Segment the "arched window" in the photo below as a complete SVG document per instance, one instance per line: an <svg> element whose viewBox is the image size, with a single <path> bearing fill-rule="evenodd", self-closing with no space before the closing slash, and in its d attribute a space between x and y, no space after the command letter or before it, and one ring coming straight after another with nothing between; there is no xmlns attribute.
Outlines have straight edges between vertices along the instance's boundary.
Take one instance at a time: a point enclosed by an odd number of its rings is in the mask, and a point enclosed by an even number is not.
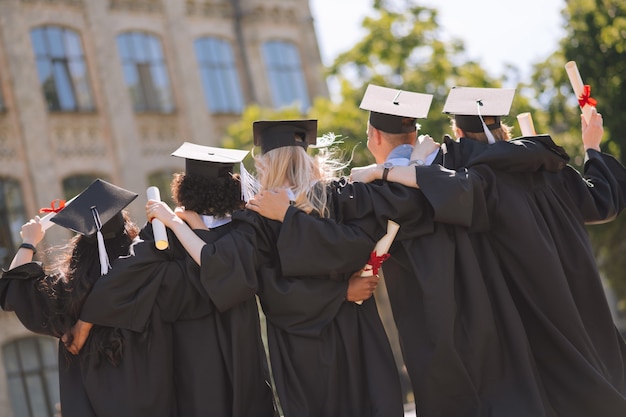
<svg viewBox="0 0 626 417"><path fill-rule="evenodd" d="M79 33L69 29L55 26L43 26L31 30L31 39L35 55L39 78L48 107L49 111L94 111L94 106L88 73Z"/></svg>
<svg viewBox="0 0 626 417"><path fill-rule="evenodd" d="M17 181L5 178L0 178L0 260L4 268L8 268L18 246L21 242L20 231L22 225L26 222L25 211L21 187Z"/></svg>
<svg viewBox="0 0 626 417"><path fill-rule="evenodd" d="M63 199L70 200L76 196L90 185L94 181L99 177L89 174L81 174L64 178L62 184L64 194Z"/></svg>
<svg viewBox="0 0 626 417"><path fill-rule="evenodd" d="M283 41L269 41L264 43L262 48L265 65L269 79L274 105L278 108L298 104L302 111L306 111L310 105L306 86L298 51L295 45L289 42Z"/></svg>
<svg viewBox="0 0 626 417"><path fill-rule="evenodd" d="M2 112L6 110L6 106L4 100L1 88L0 90L0 112Z"/></svg>
<svg viewBox="0 0 626 417"><path fill-rule="evenodd" d="M135 111L140 112L154 112L169 113L173 111L173 106L168 75L160 40L156 36L141 32L129 32L118 35L117 40L118 48L122 63L125 80L131 94Z"/></svg>
<svg viewBox="0 0 626 417"><path fill-rule="evenodd" d="M57 356L58 344L56 339L40 336L29 336L5 344L2 349L4 365L6 372L8 391L14 415L18 417L54 417L60 401L58 375L58 360Z"/></svg>
<svg viewBox="0 0 626 417"><path fill-rule="evenodd" d="M167 203L171 207L175 206L172 196L171 189L171 184L173 177L174 171L160 171L152 173L148 176L148 180L149 186L155 186L159 188L161 200Z"/></svg>
<svg viewBox="0 0 626 417"><path fill-rule="evenodd" d="M202 80L205 99L210 110L214 113L234 113L239 114L242 112L244 105L238 74L233 55L231 46L227 41L215 38L205 37L195 41L194 46Z"/></svg>

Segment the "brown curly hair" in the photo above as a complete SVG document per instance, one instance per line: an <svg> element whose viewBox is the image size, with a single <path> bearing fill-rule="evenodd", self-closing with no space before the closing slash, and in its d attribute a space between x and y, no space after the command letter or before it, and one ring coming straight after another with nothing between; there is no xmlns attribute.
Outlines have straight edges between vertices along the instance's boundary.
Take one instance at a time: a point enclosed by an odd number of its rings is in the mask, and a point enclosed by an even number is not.
<svg viewBox="0 0 626 417"><path fill-rule="evenodd" d="M184 173L175 173L171 185L172 195L175 202L178 206L183 206L187 210L191 210L203 215L210 215L220 217L227 215L238 209L243 209L245 204L242 200L241 196L240 175L236 174L211 178L185 175Z"/></svg>

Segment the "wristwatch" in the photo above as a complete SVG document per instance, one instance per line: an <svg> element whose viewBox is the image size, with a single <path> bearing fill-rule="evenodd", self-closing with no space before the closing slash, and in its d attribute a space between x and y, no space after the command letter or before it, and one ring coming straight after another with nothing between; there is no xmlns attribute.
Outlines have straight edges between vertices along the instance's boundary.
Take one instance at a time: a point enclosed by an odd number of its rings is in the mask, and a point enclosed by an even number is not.
<svg viewBox="0 0 626 417"><path fill-rule="evenodd" d="M387 181L387 177L390 170L395 166L392 162L388 161L387 161L383 163L383 172L382 179L383 181Z"/></svg>
<svg viewBox="0 0 626 417"><path fill-rule="evenodd" d="M411 160L409 161L409 165L425 166L425 162L424 161L420 159L415 159L417 160Z"/></svg>

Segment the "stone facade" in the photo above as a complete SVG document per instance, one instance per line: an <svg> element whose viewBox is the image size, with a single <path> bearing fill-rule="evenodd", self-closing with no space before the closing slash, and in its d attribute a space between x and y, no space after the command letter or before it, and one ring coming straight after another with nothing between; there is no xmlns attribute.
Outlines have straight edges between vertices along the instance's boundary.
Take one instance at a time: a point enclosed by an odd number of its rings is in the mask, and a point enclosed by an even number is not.
<svg viewBox="0 0 626 417"><path fill-rule="evenodd" d="M217 146L227 125L238 120L239 114L212 114L207 107L193 46L194 40L202 36L213 36L227 41L232 47L245 104L273 106L270 85L265 74L261 45L268 40L283 40L295 45L300 57L305 85L310 98L329 95L326 83L322 76L322 65L308 0L0 0L0 179L14 181L20 186L26 220L64 193L62 179L76 175L89 175L104 178L125 188L139 192L140 196L130 208L131 216L143 219L144 190L149 186L148 177L158 171L171 172L183 169L182 161L168 155L184 141ZM95 110L86 112L50 112L40 84L30 30L45 25L67 28L80 35ZM117 35L129 31L140 31L156 35L161 41L175 111L164 113L136 113L125 81L116 40ZM24 329L11 313L0 312L0 347L20 338L33 335ZM5 375L4 361L0 359L0 415L6 417L24 417L15 414L11 405ZM67 231L51 228L44 243L51 243L68 237Z"/></svg>

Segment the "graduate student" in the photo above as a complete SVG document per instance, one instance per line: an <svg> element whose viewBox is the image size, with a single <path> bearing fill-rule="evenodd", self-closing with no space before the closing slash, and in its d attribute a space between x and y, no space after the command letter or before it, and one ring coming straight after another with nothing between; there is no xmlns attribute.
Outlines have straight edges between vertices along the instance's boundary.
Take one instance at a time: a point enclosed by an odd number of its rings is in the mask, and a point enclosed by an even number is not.
<svg viewBox="0 0 626 417"><path fill-rule="evenodd" d="M147 209L148 215L162 221L173 230L201 268L201 279L230 280L243 273L258 280L258 293L267 321L270 360L280 402L286 417L324 417L403 416L403 407L399 380L391 349L371 295L379 277L365 278L351 274L365 266L376 239L357 228L351 229L351 244L332 256L342 259L347 272L327 269L311 277L284 274L276 244L282 224L261 217L250 211L235 212L232 216L237 230L212 244L194 241L194 235L186 224L162 203L149 202ZM262 154L255 161L259 182L264 190L278 185L290 188L292 204L299 216L332 218L335 213L330 189L342 186L332 181L328 175L334 166L332 161L311 157L305 150L316 141L316 120L255 121L253 128L255 144L261 147ZM305 248L294 261L325 263L323 258L311 260ZM321 243L301 234L302 247L312 248ZM176 213L185 218L191 215L186 209ZM351 301L365 300L360 306Z"/></svg>
<svg viewBox="0 0 626 417"><path fill-rule="evenodd" d="M546 161L529 151L538 143L568 162L567 156L547 135L517 138L508 143L497 141L490 145L489 133L502 123L491 109L489 102L498 100L499 95L488 97L484 89L455 88L450 92L444 110L454 115L454 129L458 141L446 141L447 149L443 166L397 168L387 174L387 181L397 181L421 189L433 207L436 218L464 217L471 220L472 248L480 258L497 261L510 292L513 304L523 322L526 342L529 346L539 380L544 386L547 403L555 415L580 417L590 415L621 416L626 414L626 371L624 366L626 347L612 320L585 224L610 221L623 210L626 203L626 169L612 157L601 152L600 145L603 133L602 118L594 108L589 122L581 117L585 162L583 176L570 166L554 172L537 169ZM384 167L372 167L356 174L361 181L382 177ZM459 189L473 189L473 199L462 203L457 199ZM522 151L516 159L505 160L510 143Z"/></svg>
<svg viewBox="0 0 626 417"><path fill-rule="evenodd" d="M254 276L243 272L223 280L210 271L201 276L199 266L192 261L187 263L187 253L173 234L169 236L170 249L156 250L152 227L149 223L141 232L142 242L135 244L133 255L115 265L115 270L95 285L85 303L80 317L83 322L115 326L139 332L148 324L149 312L155 309L169 312L163 318L171 324L173 339L171 358L174 368L174 383L177 415L188 417L272 417L275 413L273 398L265 352L262 344L259 317L256 299L257 284ZM247 155L248 151L211 147L185 142L171 156L185 159L185 171L174 175L171 188L173 198L177 205L196 215L188 218L200 242L218 242L234 230L230 217L234 211L243 208L241 177L234 169Z"/></svg>
<svg viewBox="0 0 626 417"><path fill-rule="evenodd" d="M368 231L370 226L362 218L392 219L400 223L400 231L390 251L391 256L382 266L391 305L401 344L403 356L414 392L417 413L421 416L480 416L484 415L527 416L552 416L550 406L546 403L542 382L537 379L521 319L513 303L499 264L489 257L478 256L473 246L473 236L467 232L472 220L464 216L449 217L452 224L433 223L432 208L421 192L408 201L397 200L398 190L393 191L391 183L378 182L370 184L353 183L349 191L336 195L336 206L346 224L356 223ZM289 205L283 192L267 193L250 208L269 218L284 222L278 242L283 272L294 274L312 274L320 272L321 268L342 268L341 260L330 256L348 245L348 234L341 231L341 225L323 224L311 217L294 216L295 209ZM377 154L376 160L383 163L369 169L388 176L410 163L419 165L436 158L442 159L443 153L428 136L415 142L413 154L389 157L398 146L377 144L377 136L399 135L404 126L415 125L416 119L402 107L420 108L411 101L419 97L402 91L369 87L361 104L371 110L368 128L369 149L388 149ZM560 170L565 164L560 156L542 146L531 151L543 159L542 169ZM307 249L311 260L328 259L325 263L293 261L304 248L298 236L306 236L322 243ZM527 150L510 145L506 163L510 164ZM471 192L459 192L454 196L459 208L472 198ZM497 111L507 113L512 99L510 93L503 109ZM343 211L356 203L359 211ZM387 204L396 207L395 212L386 210Z"/></svg>
<svg viewBox="0 0 626 417"><path fill-rule="evenodd" d="M70 242L68 251L55 272L48 273L41 263L31 261L38 244L45 234L37 217L24 225L21 232L24 242L16 254L9 270L4 272L0 281L0 304L5 311L14 311L25 327L34 332L59 338L58 362L62 414L67 417L133 417L145 415L168 417L175 417L171 339L171 327L164 323L158 311L152 311L149 324L143 332L134 332L117 328L94 326L91 336L80 355L74 356L66 350L66 344L72 344L70 330L78 318L82 306L94 283L111 272L109 261L129 254L131 245L137 236L138 229L122 210L138 196L133 193L98 178L52 218L52 222L78 233Z"/></svg>

